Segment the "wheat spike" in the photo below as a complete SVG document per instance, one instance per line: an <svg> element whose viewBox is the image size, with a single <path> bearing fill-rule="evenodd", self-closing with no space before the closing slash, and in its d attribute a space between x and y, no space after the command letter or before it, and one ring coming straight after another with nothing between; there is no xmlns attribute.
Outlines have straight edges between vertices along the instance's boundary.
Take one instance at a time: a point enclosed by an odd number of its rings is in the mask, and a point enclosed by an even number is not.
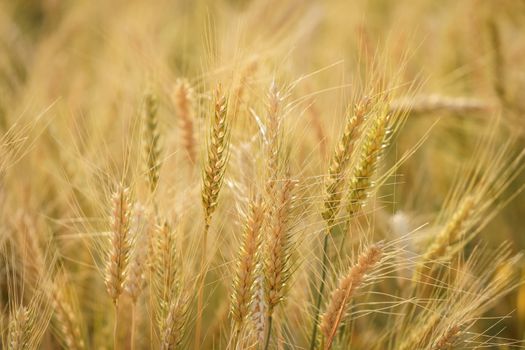
<svg viewBox="0 0 525 350"><path fill-rule="evenodd" d="M290 276L290 260L292 244L293 244L290 229L290 214L293 203L293 190L296 185L295 181L288 179L282 183L276 196L273 206L273 215L268 234L266 238L266 246L264 259L265 267L265 296L268 309L266 314L271 314L276 305L284 298L285 287Z"/></svg>
<svg viewBox="0 0 525 350"><path fill-rule="evenodd" d="M356 291L362 284L367 274L378 265L383 255L383 249L378 245L372 245L360 255L357 262L339 282L338 286L332 294L326 310L322 317L320 327L322 334L326 337L325 349L329 349L331 345L345 311L347 305L354 295Z"/></svg>
<svg viewBox="0 0 525 350"><path fill-rule="evenodd" d="M144 142L146 178L150 191L154 192L157 187L159 179L159 174L161 165L160 152L161 154L160 145L160 136L158 128L158 118L157 120L158 102L157 97L151 93L147 93L144 98L143 115L145 127L144 128Z"/></svg>
<svg viewBox="0 0 525 350"><path fill-rule="evenodd" d="M162 226L159 227L156 233L155 244L155 264L154 268L155 276L155 280L154 285L156 293L157 303L157 316L160 320L165 319L171 299L179 292L178 269L177 252L174 231L166 221Z"/></svg>
<svg viewBox="0 0 525 350"><path fill-rule="evenodd" d="M444 256L449 248L451 248L456 241L461 238L467 227L467 222L474 212L476 202L474 196L467 196L453 215L450 221L446 225L442 231L438 233L434 241L423 255L423 260L426 261L433 260Z"/></svg>
<svg viewBox="0 0 525 350"><path fill-rule="evenodd" d="M367 197L369 191L373 185L372 179L375 173L383 149L386 145L388 132L389 113L381 113L376 116L368 130L358 156L358 161L354 168L350 181L350 187L348 195L347 211L349 215L353 215L360 209Z"/></svg>
<svg viewBox="0 0 525 350"><path fill-rule="evenodd" d="M13 312L10 318L8 328L8 337L7 344L9 350L20 350L27 349L29 344L29 336L31 331L29 311L26 307L21 306L17 310Z"/></svg>
<svg viewBox="0 0 525 350"><path fill-rule="evenodd" d="M187 320L187 313L190 300L186 297L182 296L176 297L172 296L168 306L165 318L161 321L160 332L161 339L160 342L160 350L173 350L181 347L184 337Z"/></svg>
<svg viewBox="0 0 525 350"><path fill-rule="evenodd" d="M254 288L256 263L258 259L257 255L260 243L260 233L264 217L264 211L262 201L258 199L251 200L249 212L244 230L244 236L239 255L237 266L237 270L232 289L231 314L235 324L236 332L240 331L246 318L249 314L251 302L254 296Z"/></svg>
<svg viewBox="0 0 525 350"><path fill-rule="evenodd" d="M105 281L108 292L115 305L123 291L123 287L127 274L127 269L129 260L130 246L130 208L129 189L120 185L112 197L113 206L112 213L112 220L110 237L111 245L106 266L106 276Z"/></svg>
<svg viewBox="0 0 525 350"><path fill-rule="evenodd" d="M225 171L227 163L229 148L229 125L227 119L227 98L222 92L220 84L215 91L215 103L214 112L211 121L211 129L209 135L207 151L207 159L204 165L203 178L202 194L201 194L204 211L205 223L209 226L213 212L215 211L220 190L222 186Z"/></svg>
<svg viewBox="0 0 525 350"><path fill-rule="evenodd" d="M196 160L196 147L197 143L195 139L194 115L193 106L194 92L189 82L185 79L178 79L175 84L175 87L172 96L173 102L177 116L179 119L180 129L182 133L182 144L188 157L193 164Z"/></svg>
<svg viewBox="0 0 525 350"><path fill-rule="evenodd" d="M325 189L326 197L324 204L325 209L322 214L329 227L333 225L334 220L337 213L341 198L342 188L344 181L345 172L349 164L353 151L355 143L359 135L361 126L364 122L369 100L365 99L356 105L353 115L348 118L341 138L335 149L329 168L328 182Z"/></svg>

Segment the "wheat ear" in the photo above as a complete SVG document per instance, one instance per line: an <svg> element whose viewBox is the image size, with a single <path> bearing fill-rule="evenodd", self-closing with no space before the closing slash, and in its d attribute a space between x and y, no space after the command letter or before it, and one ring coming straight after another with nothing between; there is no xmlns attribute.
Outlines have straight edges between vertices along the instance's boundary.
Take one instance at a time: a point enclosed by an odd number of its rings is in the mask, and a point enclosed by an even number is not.
<svg viewBox="0 0 525 350"><path fill-rule="evenodd" d="M130 208L129 189L120 184L116 191L112 196L113 207L112 210L110 240L110 250L107 258L105 276L105 282L108 293L112 300L115 307L114 338L114 348L117 349L118 339L118 302L124 288L129 260L130 246Z"/></svg>
<svg viewBox="0 0 525 350"><path fill-rule="evenodd" d="M366 275L372 271L379 263L383 255L383 249L378 245L372 245L360 255L357 262L339 282L338 286L331 295L331 299L323 316L320 326L321 331L325 338L325 349L330 349L339 326L343 317L348 304L355 294L356 290L362 285Z"/></svg>
<svg viewBox="0 0 525 350"><path fill-rule="evenodd" d="M27 306L10 304L9 320L7 327L7 339L2 339L2 343L8 350L15 350L38 349L48 326L52 311L44 298L44 291L38 289L30 300ZM4 334L4 329L1 333Z"/></svg>
<svg viewBox="0 0 525 350"><path fill-rule="evenodd" d="M157 317L160 321L166 319L169 306L173 297L177 294L179 289L178 276L178 268L177 253L174 231L166 221L156 232L154 252L155 257L154 270L154 286L156 294L157 304Z"/></svg>
<svg viewBox="0 0 525 350"><path fill-rule="evenodd" d="M188 157L192 164L196 162L196 146L194 121L193 100L194 91L189 82L185 79L178 79L176 82L172 97L173 102L177 116L179 119L180 129L182 133L182 144Z"/></svg>
<svg viewBox="0 0 525 350"><path fill-rule="evenodd" d="M160 328L160 350L171 350L179 348L182 344L184 337L187 320L187 313L190 300L186 295L181 295L177 297L172 297L167 307L166 317L162 320Z"/></svg>
<svg viewBox="0 0 525 350"><path fill-rule="evenodd" d="M364 98L360 103L356 104L354 112L351 117L348 118L340 140L335 149L329 168L328 182L325 189L326 197L324 204L325 209L321 215L327 223L328 227L332 226L338 211L339 204L341 200L342 187L344 183L344 176L350 162L351 157L353 153L355 143L359 136L361 127L364 122L369 100Z"/></svg>
<svg viewBox="0 0 525 350"><path fill-rule="evenodd" d="M204 213L204 217L206 226L210 225L211 219L217 205L218 198L222 185L228 158L229 146L229 124L227 118L227 97L223 95L221 87L219 85L215 92L215 103L213 115L211 119L211 129L209 135L207 151L207 159L204 165L203 174L203 182L201 194Z"/></svg>
<svg viewBox="0 0 525 350"><path fill-rule="evenodd" d="M231 315L234 324L235 340L241 331L246 318L249 315L251 302L254 296L254 288L256 263L258 259L257 255L261 241L260 237L260 233L264 217L264 213L263 204L260 198L251 200L249 212L244 230L244 234L237 265L237 271L232 288Z"/></svg>
<svg viewBox="0 0 525 350"><path fill-rule="evenodd" d="M18 350L27 349L29 344L29 336L31 331L29 310L25 306L21 306L13 312L9 320L8 327L8 334L7 345L9 350Z"/></svg>
<svg viewBox="0 0 525 350"><path fill-rule="evenodd" d="M290 260L292 251L293 240L290 229L290 218L293 202L293 190L297 183L290 179L285 179L274 195L273 207L272 211L273 215L268 234L266 238L264 256L263 261L264 265L266 310L267 318L265 348L268 348L270 340L272 319L273 312L276 306L285 298L286 286L291 274Z"/></svg>
<svg viewBox="0 0 525 350"><path fill-rule="evenodd" d="M57 326L67 348L73 350L81 350L85 349L85 345L77 317L70 303L55 283L51 283L49 286L50 289L49 294L50 301L53 311L53 317L56 321Z"/></svg>
<svg viewBox="0 0 525 350"><path fill-rule="evenodd" d="M127 273L127 268L129 260L130 246L130 224L129 189L120 185L117 190L112 196L113 207L112 210L112 218L110 240L111 245L106 266L106 276L105 281L108 292L115 305L118 300L123 291L123 288Z"/></svg>
<svg viewBox="0 0 525 350"><path fill-rule="evenodd" d="M157 187L159 179L159 174L161 165L160 154L160 135L158 129L158 118L157 120L158 102L157 97L151 93L147 93L144 98L143 114L144 124L144 151L146 178L150 191L153 193Z"/></svg>
<svg viewBox="0 0 525 350"><path fill-rule="evenodd" d="M359 157L353 169L352 175L350 179L350 183L347 201L347 211L350 216L354 215L364 204L370 190L374 184L372 180L376 171L377 166L383 150L386 146L388 137L388 124L391 116L385 112L380 112L373 121L368 130L358 156Z"/></svg>

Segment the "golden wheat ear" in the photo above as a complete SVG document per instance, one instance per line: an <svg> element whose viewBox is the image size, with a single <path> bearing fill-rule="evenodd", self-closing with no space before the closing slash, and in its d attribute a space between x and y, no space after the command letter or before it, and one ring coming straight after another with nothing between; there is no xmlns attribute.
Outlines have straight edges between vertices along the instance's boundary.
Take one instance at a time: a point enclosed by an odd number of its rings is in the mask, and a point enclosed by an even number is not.
<svg viewBox="0 0 525 350"><path fill-rule="evenodd" d="M525 151L517 152L513 151L515 141L511 139L501 145L494 146L494 135L488 138L484 137L479 141L484 143L472 159L471 168L459 180L448 196L448 200L436 220L436 225L440 229L424 249L418 266L413 277L414 284L418 282L424 277L424 271L431 273L441 265L449 262L462 251L465 246L475 238L478 234L515 194L510 195L506 198L506 190L519 175L523 173L524 166Z"/></svg>
<svg viewBox="0 0 525 350"><path fill-rule="evenodd" d="M360 150L357 156L357 163L353 166L352 173L349 183L349 187L347 199L347 213L351 216L357 213L364 204L373 185L374 185L373 178L376 172L379 160L388 141L390 114L383 110L379 110L371 121L371 125L368 128Z"/></svg>
<svg viewBox="0 0 525 350"><path fill-rule="evenodd" d="M151 193L154 193L158 185L161 162L161 155L160 137L157 114L158 108L158 98L152 93L147 93L144 98L142 115L143 114L144 131L143 133L144 155L144 164L147 184Z"/></svg>
<svg viewBox="0 0 525 350"><path fill-rule="evenodd" d="M195 119L193 102L194 104L194 91L187 79L177 79L172 95L172 99L176 114L179 120L180 129L182 136L182 145L191 163L195 165L197 156L196 151L197 144L195 136Z"/></svg>
<svg viewBox="0 0 525 350"><path fill-rule="evenodd" d="M368 274L376 268L380 262L384 253L381 245L372 245L360 254L355 265L351 267L347 274L340 279L338 286L332 293L329 303L321 319L320 330L324 337L324 349L330 349L333 343L336 334L340 324L345 315L347 306L357 290L363 283Z"/></svg>
<svg viewBox="0 0 525 350"><path fill-rule="evenodd" d="M215 90L214 103L214 109L210 123L210 129L207 144L207 157L203 167L203 175L201 196L204 212L205 224L209 227L212 216L216 208L220 191L223 183L229 153L230 137L230 124L228 120L227 103L227 96L223 94L220 84Z"/></svg>
<svg viewBox="0 0 525 350"><path fill-rule="evenodd" d="M365 120L366 115L368 111L370 100L365 98L355 105L353 113L348 117L341 138L334 151L329 168L328 179L325 190L326 194L326 198L324 204L325 209L322 213L322 216L327 223L328 228L332 226L337 215L342 194L346 172L350 162L354 149L355 144L358 139L361 132L361 127Z"/></svg>
<svg viewBox="0 0 525 350"><path fill-rule="evenodd" d="M115 305L118 303L118 300L123 291L124 285L128 272L129 255L131 247L130 244L130 221L131 217L130 198L130 193L129 189L120 184L112 196L112 202L110 242L110 248L106 263L105 282L108 293Z"/></svg>
<svg viewBox="0 0 525 350"><path fill-rule="evenodd" d="M233 346L236 347L237 338L241 332L245 322L250 313L251 304L254 297L254 285L256 277L256 266L259 256L259 248L261 241L261 230L264 219L264 207L261 197L250 200L249 213L247 214L242 243L237 264L237 272L232 286L231 317L234 324L234 335Z"/></svg>
<svg viewBox="0 0 525 350"><path fill-rule="evenodd" d="M181 348L184 341L186 328L188 323L189 309L191 304L190 289L188 284L182 277L181 265L177 251L174 228L168 222L164 222L155 232L153 248L153 273L151 282L154 301L153 305L154 309L154 315L160 347L162 349L176 349Z"/></svg>

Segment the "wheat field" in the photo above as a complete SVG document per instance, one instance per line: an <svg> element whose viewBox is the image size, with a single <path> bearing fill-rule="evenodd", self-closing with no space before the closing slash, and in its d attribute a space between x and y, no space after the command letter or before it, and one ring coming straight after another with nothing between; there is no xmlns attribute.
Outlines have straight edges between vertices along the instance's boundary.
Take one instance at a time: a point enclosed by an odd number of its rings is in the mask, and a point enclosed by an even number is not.
<svg viewBox="0 0 525 350"><path fill-rule="evenodd" d="M366 350L525 349L525 193L525 2L518 0L287 0L113 0L0 0L0 349L249 349Z"/></svg>

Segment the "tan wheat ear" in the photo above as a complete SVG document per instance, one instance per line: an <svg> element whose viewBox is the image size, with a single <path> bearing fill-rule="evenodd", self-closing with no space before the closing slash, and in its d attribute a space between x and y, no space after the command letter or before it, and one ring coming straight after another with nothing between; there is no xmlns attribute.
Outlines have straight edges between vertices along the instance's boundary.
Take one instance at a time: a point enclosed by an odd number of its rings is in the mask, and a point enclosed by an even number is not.
<svg viewBox="0 0 525 350"><path fill-rule="evenodd" d="M147 183L150 191L153 193L156 189L158 185L161 162L160 136L158 128L158 120L157 116L158 106L158 101L156 96L151 93L147 93L144 98L143 108L144 130L144 153L146 176Z"/></svg>
<svg viewBox="0 0 525 350"><path fill-rule="evenodd" d="M259 198L251 200L249 211L244 229L244 234L237 265L237 271L232 288L231 315L234 325L234 346L249 313L252 300L254 297L254 289L256 266L258 258L258 252L261 240L260 233L264 219L264 209L262 200Z"/></svg>
<svg viewBox="0 0 525 350"><path fill-rule="evenodd" d="M187 323L187 317L189 305L191 301L187 294L183 294L176 297L174 295L167 306L165 318L161 321L160 330L160 349L165 350L171 350L181 348L184 339Z"/></svg>
<svg viewBox="0 0 525 350"><path fill-rule="evenodd" d="M449 248L459 239L460 239L466 227L468 221L474 211L476 202L474 196L466 196L461 204L453 215L450 221L446 225L443 230L439 232L435 239L425 252L422 258L423 261L429 261L444 256Z"/></svg>
<svg viewBox="0 0 525 350"><path fill-rule="evenodd" d="M256 341L262 343L264 340L266 329L266 315L267 307L265 298L264 277L264 272L262 264L258 263L256 267L255 274L255 279L253 287L254 291L251 310L251 323Z"/></svg>
<svg viewBox="0 0 525 350"><path fill-rule="evenodd" d="M189 291L185 289L184 285L181 286L180 265L176 244L175 230L165 221L161 226L158 227L155 233L153 248L153 279L152 283L155 301L154 306L155 319L157 324L160 347L162 349L176 349L181 347L184 337L190 303Z"/></svg>
<svg viewBox="0 0 525 350"><path fill-rule="evenodd" d="M195 139L195 128L194 124L195 120L193 104L194 92L189 82L185 79L178 79L175 84L175 87L172 96L172 98L176 113L179 120L180 129L182 134L182 144L190 161L194 164L196 161L196 147L197 143Z"/></svg>
<svg viewBox="0 0 525 350"><path fill-rule="evenodd" d="M130 246L130 197L129 189L120 184L112 197L112 212L111 221L110 244L110 250L107 258L105 282L109 294L115 305L117 304L119 298L123 291L124 284L127 274L127 269L129 260Z"/></svg>
<svg viewBox="0 0 525 350"><path fill-rule="evenodd" d="M179 287L178 273L179 267L177 259L177 253L175 235L171 226L165 221L157 230L155 236L154 259L154 286L157 302L157 316L160 320L165 318L170 300L178 293Z"/></svg>
<svg viewBox="0 0 525 350"><path fill-rule="evenodd" d="M36 349L40 348L40 344L48 326L52 311L45 299L44 291L38 289L26 305L15 305L14 303L9 306L9 319L7 324L6 335L2 329L2 335L7 337L2 339L2 343L8 350L17 350Z"/></svg>
<svg viewBox="0 0 525 350"><path fill-rule="evenodd" d="M265 241L265 248L263 253L264 279L264 292L266 308L266 315L267 321L266 328L265 349L269 347L273 315L274 310L277 305L282 302L285 297L287 289L286 287L291 275L291 257L294 243L290 227L291 212L294 198L293 191L296 186L296 181L289 179L285 179L281 184L277 184L274 188L272 216Z"/></svg>
<svg viewBox="0 0 525 350"><path fill-rule="evenodd" d="M363 283L367 275L376 267L377 267L383 256L383 248L379 245L372 245L360 255L356 264L352 266L346 275L339 281L338 286L333 292L326 310L322 316L322 320L320 326L321 331L325 338L325 349L330 349L342 319L346 311L346 308L349 302L354 296L356 291Z"/></svg>
<svg viewBox="0 0 525 350"><path fill-rule="evenodd" d="M343 133L340 140L335 149L330 165L328 179L325 191L326 197L324 205L325 209L321 216L326 220L328 227L332 226L335 218L337 214L342 194L342 188L344 184L345 173L347 169L354 150L354 146L359 136L368 108L370 100L365 98L355 105L353 113L347 120Z"/></svg>
<svg viewBox="0 0 525 350"><path fill-rule="evenodd" d="M56 323L59 332L67 348L73 350L81 350L85 349L85 345L77 316L74 311L74 310L69 301L60 288L56 283L49 283L49 295L50 301L53 311L53 319Z"/></svg>
<svg viewBox="0 0 525 350"><path fill-rule="evenodd" d="M30 325L30 320L29 311L25 306L21 306L12 313L9 319L8 330L8 334L7 345L9 350L20 350L28 348L29 342L28 338L31 332Z"/></svg>
<svg viewBox="0 0 525 350"><path fill-rule="evenodd" d="M275 82L273 82L267 94L267 121L265 146L266 158L266 194L270 196L272 192L277 180L282 174L282 136L281 131L282 117L281 113L283 106L284 97L282 93L278 88ZM271 209L269 206L267 215L271 217Z"/></svg>
<svg viewBox="0 0 525 350"><path fill-rule="evenodd" d="M373 185L373 179L378 163L383 151L387 144L389 131L388 128L390 119L390 115L384 111L378 111L367 131L365 138L358 154L358 158L357 162L354 166L352 175L350 179L349 189L347 201L347 213L351 216L357 213L359 209L363 206Z"/></svg>
<svg viewBox="0 0 525 350"><path fill-rule="evenodd" d="M229 153L230 131L230 127L227 117L227 98L223 93L220 85L215 89L214 105L207 145L207 158L203 166L203 184L201 193L205 222L208 227L211 221L212 216L216 208L219 194L223 181Z"/></svg>
<svg viewBox="0 0 525 350"><path fill-rule="evenodd" d="M436 94L428 95L417 96L410 98L402 98L394 100L390 103L390 110L395 113L400 113L404 114L408 113L417 114L425 114L442 111L452 113L487 112L495 108L491 103L481 99L464 97L453 97Z"/></svg>

